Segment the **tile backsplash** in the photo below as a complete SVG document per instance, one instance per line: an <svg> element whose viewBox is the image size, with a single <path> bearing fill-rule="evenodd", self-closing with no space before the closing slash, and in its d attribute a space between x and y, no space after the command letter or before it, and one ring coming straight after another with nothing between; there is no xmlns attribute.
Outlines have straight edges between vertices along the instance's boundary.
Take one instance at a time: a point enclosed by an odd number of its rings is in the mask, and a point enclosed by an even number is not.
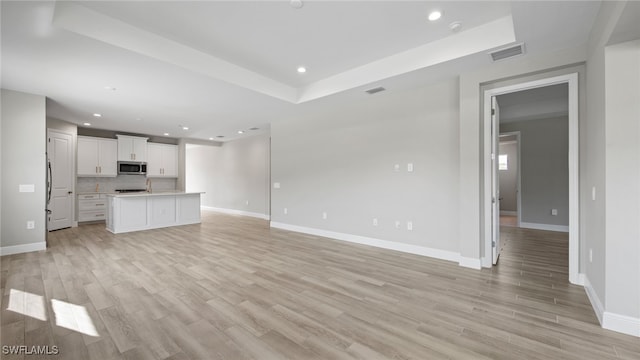
<svg viewBox="0 0 640 360"><path fill-rule="evenodd" d="M117 189L146 189L146 184L147 178L142 175L121 175L112 178L100 177L78 177L76 191L78 193L85 193L98 192L104 193L113 192ZM150 178L152 191L161 191L176 190L176 178Z"/></svg>

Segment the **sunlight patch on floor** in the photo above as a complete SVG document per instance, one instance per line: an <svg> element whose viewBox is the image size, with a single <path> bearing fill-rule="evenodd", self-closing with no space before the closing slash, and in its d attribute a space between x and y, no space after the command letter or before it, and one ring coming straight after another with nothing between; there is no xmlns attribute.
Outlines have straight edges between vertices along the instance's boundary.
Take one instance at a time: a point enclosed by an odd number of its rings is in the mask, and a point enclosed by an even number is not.
<svg viewBox="0 0 640 360"><path fill-rule="evenodd" d="M91 336L95 337L99 336L94 324L85 307L54 299L51 301L53 310L55 314L56 325Z"/></svg>
<svg viewBox="0 0 640 360"><path fill-rule="evenodd" d="M46 321L47 319L47 314L44 297L39 295L34 294L15 289L10 289L9 303L8 304L7 310L22 314L39 320Z"/></svg>

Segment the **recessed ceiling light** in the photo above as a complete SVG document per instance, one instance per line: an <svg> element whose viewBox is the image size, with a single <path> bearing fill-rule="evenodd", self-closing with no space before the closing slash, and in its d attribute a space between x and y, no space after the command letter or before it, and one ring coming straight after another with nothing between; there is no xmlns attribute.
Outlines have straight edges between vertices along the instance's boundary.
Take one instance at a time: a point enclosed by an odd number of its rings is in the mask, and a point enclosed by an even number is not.
<svg viewBox="0 0 640 360"><path fill-rule="evenodd" d="M306 73L306 68L302 66L301 66L297 68L297 72L300 73Z"/></svg>
<svg viewBox="0 0 640 360"><path fill-rule="evenodd" d="M253 127L248 130L255 130L253 131L258 130L260 129L257 127Z"/></svg>
<svg viewBox="0 0 640 360"><path fill-rule="evenodd" d="M189 127L185 126L182 126L182 130L186 130L184 131L189 130Z"/></svg>
<svg viewBox="0 0 640 360"><path fill-rule="evenodd" d="M105 91L106 90L115 91L116 89L115 87L109 86L104 86Z"/></svg>
<svg viewBox="0 0 640 360"><path fill-rule="evenodd" d="M87 126L91 126L91 123L86 122L82 125Z"/></svg>
<svg viewBox="0 0 640 360"><path fill-rule="evenodd" d="M300 0L290 0L290 6L295 9L299 9L303 7L303 2Z"/></svg>
<svg viewBox="0 0 640 360"><path fill-rule="evenodd" d="M456 32L460 31L461 27L462 27L462 23L460 21L456 21L449 24L449 27L452 32Z"/></svg>
<svg viewBox="0 0 640 360"><path fill-rule="evenodd" d="M209 137L209 140L214 140L214 138L213 137Z"/></svg>
<svg viewBox="0 0 640 360"><path fill-rule="evenodd" d="M223 138L226 136L221 135L219 135L215 137L219 138Z"/></svg>
<svg viewBox="0 0 640 360"><path fill-rule="evenodd" d="M94 113L93 116L96 117L100 117L103 116L99 113Z"/></svg>
<svg viewBox="0 0 640 360"><path fill-rule="evenodd" d="M238 134L242 134L245 132L242 130L237 131Z"/></svg>
<svg viewBox="0 0 640 360"><path fill-rule="evenodd" d="M165 131L164 136L169 136L170 134L166 132Z"/></svg>
<svg viewBox="0 0 640 360"><path fill-rule="evenodd" d="M435 21L441 18L442 14L440 11L433 11L428 15L428 19L431 21Z"/></svg>

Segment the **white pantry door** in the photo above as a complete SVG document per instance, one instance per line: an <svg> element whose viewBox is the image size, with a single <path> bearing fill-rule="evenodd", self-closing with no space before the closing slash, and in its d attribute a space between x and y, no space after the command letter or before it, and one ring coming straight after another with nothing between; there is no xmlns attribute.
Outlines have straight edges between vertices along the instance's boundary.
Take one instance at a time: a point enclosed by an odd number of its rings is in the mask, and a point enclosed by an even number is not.
<svg viewBox="0 0 640 360"><path fill-rule="evenodd" d="M71 134L61 132L49 129L47 140L47 149L48 161L47 168L48 190L47 197L48 203L47 207L48 211L47 218L49 231L71 227L73 218L73 203L74 199L73 190L74 177L73 164L73 157L74 153L73 144L73 138Z"/></svg>

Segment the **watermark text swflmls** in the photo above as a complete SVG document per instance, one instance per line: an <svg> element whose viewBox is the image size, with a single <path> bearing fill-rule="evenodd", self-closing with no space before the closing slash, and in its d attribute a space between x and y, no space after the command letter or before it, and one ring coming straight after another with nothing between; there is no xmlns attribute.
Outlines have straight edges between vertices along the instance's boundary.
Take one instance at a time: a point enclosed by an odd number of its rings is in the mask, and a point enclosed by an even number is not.
<svg viewBox="0 0 640 360"><path fill-rule="evenodd" d="M36 346L14 345L2 345L2 354L5 355L59 355L59 349L57 345L49 346L48 345L42 346Z"/></svg>

